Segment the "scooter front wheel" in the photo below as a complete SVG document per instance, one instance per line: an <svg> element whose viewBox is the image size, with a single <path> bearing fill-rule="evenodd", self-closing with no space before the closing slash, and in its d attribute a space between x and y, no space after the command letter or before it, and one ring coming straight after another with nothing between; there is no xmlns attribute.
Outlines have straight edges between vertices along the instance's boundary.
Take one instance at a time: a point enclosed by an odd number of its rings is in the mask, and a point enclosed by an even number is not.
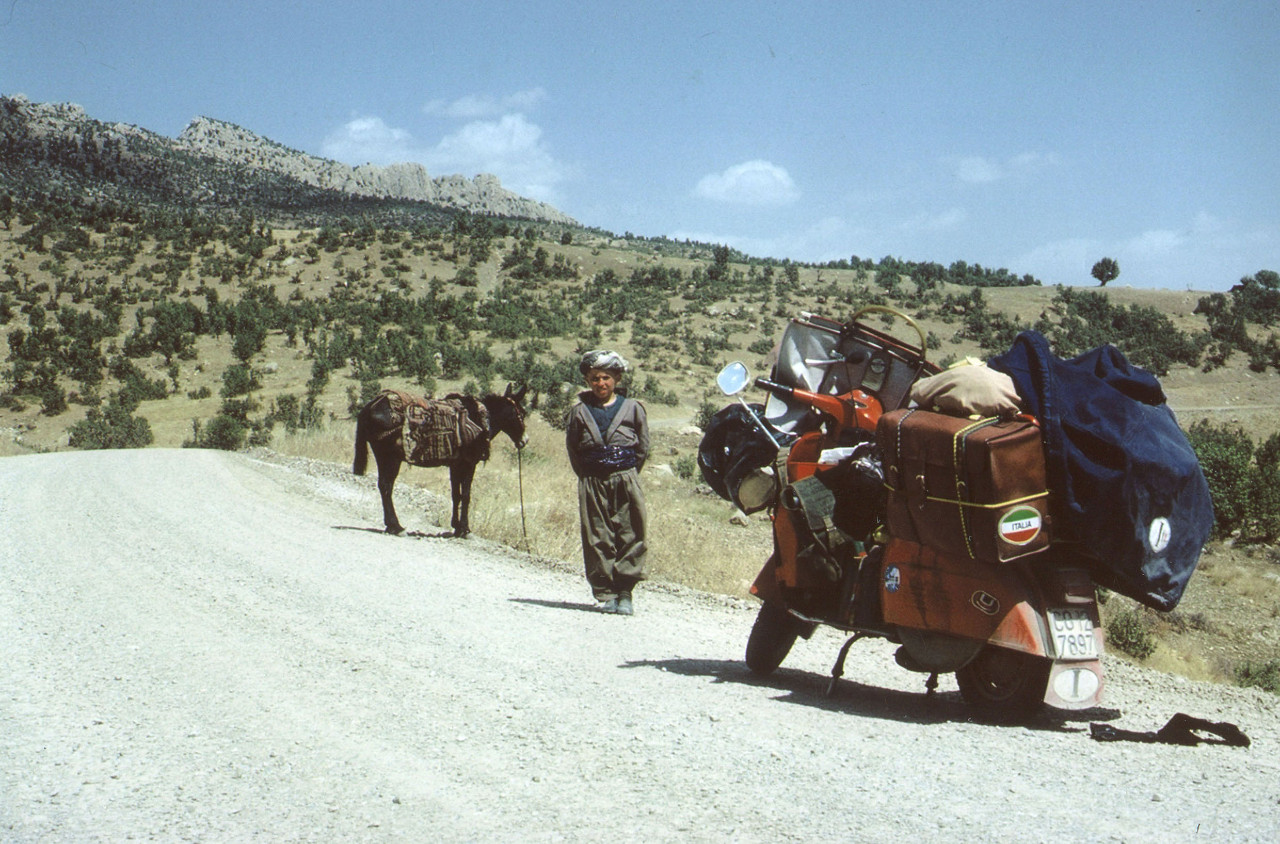
<svg viewBox="0 0 1280 844"><path fill-rule="evenodd" d="M1026 718L1038 712L1043 705L1051 667L1050 660L996 647L986 646L966 665L955 672L961 695L968 705L988 715L1001 718Z"/></svg>
<svg viewBox="0 0 1280 844"><path fill-rule="evenodd" d="M789 652L801 631L801 622L791 616L781 604L766 601L760 608L747 642L745 660L748 667L753 673L763 676L771 673L778 668Z"/></svg>

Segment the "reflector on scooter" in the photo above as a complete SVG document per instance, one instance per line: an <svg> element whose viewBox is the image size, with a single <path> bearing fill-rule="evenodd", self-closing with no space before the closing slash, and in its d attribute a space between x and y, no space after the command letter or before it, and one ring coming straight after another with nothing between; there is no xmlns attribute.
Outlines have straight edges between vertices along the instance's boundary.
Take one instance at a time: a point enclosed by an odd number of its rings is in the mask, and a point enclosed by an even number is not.
<svg viewBox="0 0 1280 844"><path fill-rule="evenodd" d="M1067 706L1096 703L1096 697L1101 685L1101 679L1089 665L1068 666L1057 671L1051 683L1053 693Z"/></svg>

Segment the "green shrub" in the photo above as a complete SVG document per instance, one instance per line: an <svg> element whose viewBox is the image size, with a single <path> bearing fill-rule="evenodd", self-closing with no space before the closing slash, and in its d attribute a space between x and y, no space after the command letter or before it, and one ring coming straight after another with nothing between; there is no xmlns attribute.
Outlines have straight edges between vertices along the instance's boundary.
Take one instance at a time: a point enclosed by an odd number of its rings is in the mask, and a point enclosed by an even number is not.
<svg viewBox="0 0 1280 844"><path fill-rule="evenodd" d="M552 386L539 395L538 413L546 423L556 430L564 432L567 428L568 415L572 406L577 400L577 392L566 384Z"/></svg>
<svg viewBox="0 0 1280 844"><path fill-rule="evenodd" d="M683 480L692 480L700 474L696 457L692 455L683 455L676 458L672 463L672 469L675 475Z"/></svg>
<svg viewBox="0 0 1280 844"><path fill-rule="evenodd" d="M224 398L231 398L248 394L259 388L261 384L256 374L249 366L242 364L233 364L226 369L222 376L223 385L219 394Z"/></svg>
<svg viewBox="0 0 1280 844"><path fill-rule="evenodd" d="M1155 652L1157 645L1156 639L1149 627L1144 611L1140 607L1132 606L1121 610L1106 623L1105 628L1108 644L1113 647L1138 659L1145 659Z"/></svg>
<svg viewBox="0 0 1280 844"><path fill-rule="evenodd" d="M41 412L48 416L56 416L64 412L68 409L67 399L65 390L55 381L51 379L41 385L38 391L41 399Z"/></svg>
<svg viewBox="0 0 1280 844"><path fill-rule="evenodd" d="M714 416L722 408L710 401L703 401L700 405L694 417L694 424L704 432Z"/></svg>
<svg viewBox="0 0 1280 844"><path fill-rule="evenodd" d="M1257 687L1269 692L1280 694L1280 659L1273 659L1263 663L1255 663L1248 661L1238 666L1235 670L1235 680L1238 685L1249 687Z"/></svg>
<svg viewBox="0 0 1280 844"><path fill-rule="evenodd" d="M646 376L641 388L633 393L634 397L643 401L669 406L677 406L679 402L679 396L672 390L663 390L662 386L658 379L651 376Z"/></svg>
<svg viewBox="0 0 1280 844"><path fill-rule="evenodd" d="M1225 536L1242 526L1248 514L1254 446L1247 433L1238 425L1216 425L1204 419L1193 424L1188 432L1188 439L1196 453L1210 489L1215 513L1215 534Z"/></svg>
<svg viewBox="0 0 1280 844"><path fill-rule="evenodd" d="M69 444L75 449L139 448L150 445L155 439L147 419L131 415L138 405L127 394L117 393L110 397L106 405L89 408L85 419L69 427Z"/></svg>
<svg viewBox="0 0 1280 844"><path fill-rule="evenodd" d="M193 439L182 442L184 448L207 448L234 451L243 447L249 431L249 426L240 419L225 413L220 413L211 419L203 428L198 419L192 421Z"/></svg>

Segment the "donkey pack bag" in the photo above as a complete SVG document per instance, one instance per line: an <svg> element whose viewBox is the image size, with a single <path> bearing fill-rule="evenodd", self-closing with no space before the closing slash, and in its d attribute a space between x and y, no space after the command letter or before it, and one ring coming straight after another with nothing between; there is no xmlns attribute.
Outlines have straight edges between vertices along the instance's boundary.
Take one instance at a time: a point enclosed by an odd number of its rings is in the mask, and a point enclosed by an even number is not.
<svg viewBox="0 0 1280 844"><path fill-rule="evenodd" d="M484 430L471 419L462 398L452 394L444 399L436 399L417 397L398 391L389 390L382 392L393 412L403 418L402 437L406 461L415 466L431 467L448 465L458 457L460 451L484 435ZM483 405L478 405L479 410L483 415Z"/></svg>
<svg viewBox="0 0 1280 844"><path fill-rule="evenodd" d="M882 454L887 492L886 518L889 535L926 546L945 554L993 562L1007 562L1040 552L1049 546L1048 496L1044 453L1039 426L1025 418L990 418L975 420L916 409L902 409L882 415L877 426L877 442Z"/></svg>

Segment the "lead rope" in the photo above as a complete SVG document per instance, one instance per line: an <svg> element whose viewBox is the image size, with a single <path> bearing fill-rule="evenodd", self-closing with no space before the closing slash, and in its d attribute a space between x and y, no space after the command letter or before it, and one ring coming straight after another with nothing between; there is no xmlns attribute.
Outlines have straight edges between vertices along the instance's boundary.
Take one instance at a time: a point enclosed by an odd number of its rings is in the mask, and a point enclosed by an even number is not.
<svg viewBox="0 0 1280 844"><path fill-rule="evenodd" d="M525 514L525 506L523 492L523 481L522 460L523 448L517 448L518 466L518 482L520 503L522 534L524 548L522 549L527 553L532 553L527 533Z"/></svg>

